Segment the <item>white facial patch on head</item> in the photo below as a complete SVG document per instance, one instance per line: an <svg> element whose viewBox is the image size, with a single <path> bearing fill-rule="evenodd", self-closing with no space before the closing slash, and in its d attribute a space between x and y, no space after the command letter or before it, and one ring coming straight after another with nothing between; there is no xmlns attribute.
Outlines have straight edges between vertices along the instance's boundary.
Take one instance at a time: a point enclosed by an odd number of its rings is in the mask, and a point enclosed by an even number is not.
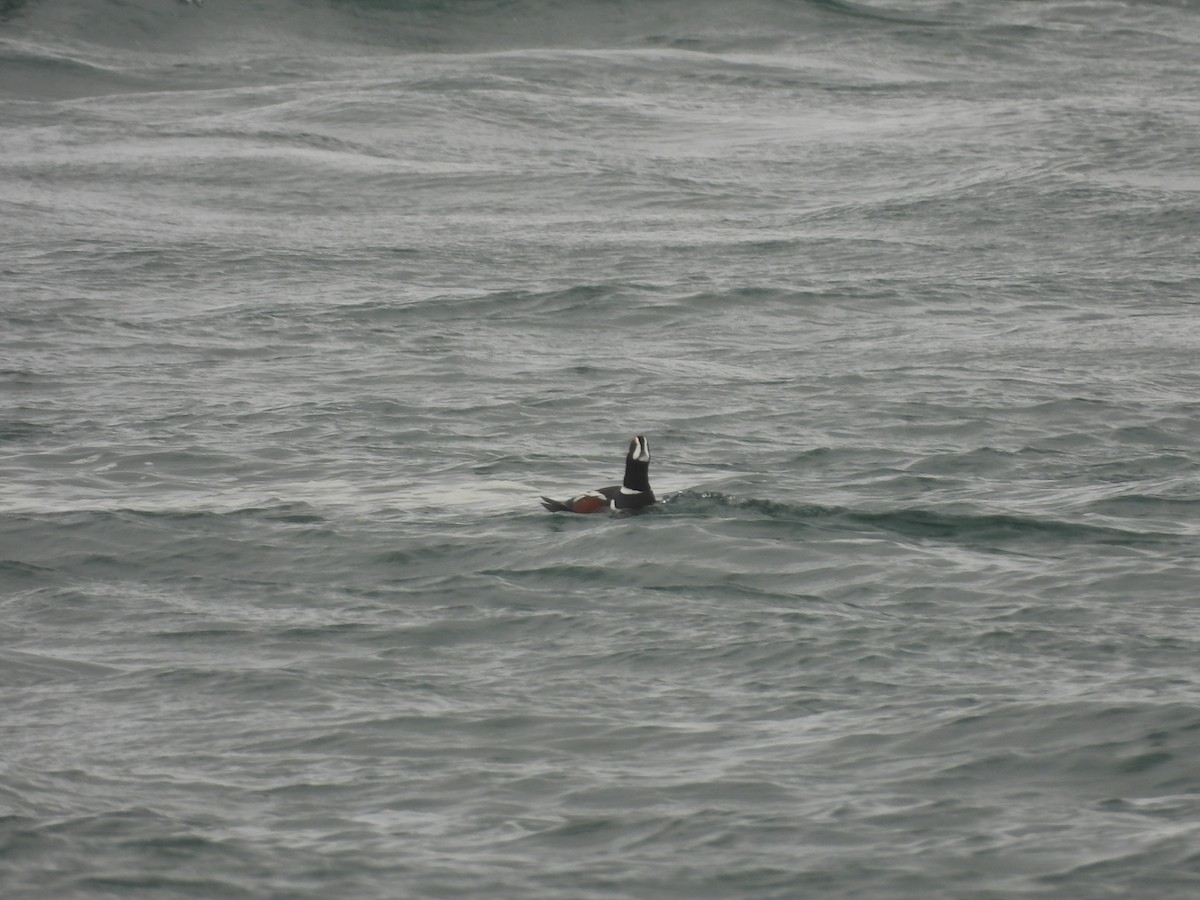
<svg viewBox="0 0 1200 900"><path fill-rule="evenodd" d="M634 438L631 444L630 455L635 461L646 463L650 462L650 454L648 442L645 438L640 436Z"/></svg>

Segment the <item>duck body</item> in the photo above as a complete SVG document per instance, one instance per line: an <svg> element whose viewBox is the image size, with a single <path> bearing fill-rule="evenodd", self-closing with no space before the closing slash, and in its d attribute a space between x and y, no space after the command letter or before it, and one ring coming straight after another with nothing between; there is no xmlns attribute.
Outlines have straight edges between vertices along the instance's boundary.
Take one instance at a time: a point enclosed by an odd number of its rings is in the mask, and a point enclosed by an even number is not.
<svg viewBox="0 0 1200 900"><path fill-rule="evenodd" d="M625 475L622 484L585 492L561 502L542 496L542 504L548 511L586 514L602 512L631 511L641 510L656 503L656 498L649 484L648 473L650 458L648 442L644 436L638 435L632 439L626 459Z"/></svg>

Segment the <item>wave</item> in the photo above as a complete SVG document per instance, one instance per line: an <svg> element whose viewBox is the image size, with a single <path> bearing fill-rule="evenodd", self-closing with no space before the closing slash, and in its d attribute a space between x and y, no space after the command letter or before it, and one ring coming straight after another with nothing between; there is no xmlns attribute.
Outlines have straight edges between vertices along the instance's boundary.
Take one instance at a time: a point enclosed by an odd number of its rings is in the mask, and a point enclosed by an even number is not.
<svg viewBox="0 0 1200 900"><path fill-rule="evenodd" d="M518 47L668 46L685 49L760 48L783 44L797 36L820 34L830 29L937 24L902 10L846 0L748 0L737 4L721 0L643 0L637 3L588 0L566 4L553 0L258 0L254 3L197 3L180 0L124 0L119 4L80 0L0 0L0 22L110 46L166 50L194 48L198 42L253 43L260 47L298 36L329 42L350 42L420 51L464 51Z"/></svg>
<svg viewBox="0 0 1200 900"><path fill-rule="evenodd" d="M149 86L135 76L70 53L55 48L22 42L0 40L0 97L12 97L46 99L58 99L134 90Z"/></svg>
<svg viewBox="0 0 1200 900"><path fill-rule="evenodd" d="M177 0L0 0L0 33L54 38L68 44L214 56L311 57L314 48L355 45L355 51L468 52L539 48L659 48L719 52L794 50L797 46L823 47L849 37L870 59L877 59L888 37L904 33L920 43L923 54L963 40L977 53L1010 54L1037 36L1059 41L1081 13L1063 0L1043 4L1033 13L951 3L910 5L829 0L577 0L565 5L559 0L257 0L247 3ZM1087 32L1110 34L1153 33L1157 39L1170 39L1177 29L1162 5L1131 17L1123 3L1088 11Z"/></svg>
<svg viewBox="0 0 1200 900"><path fill-rule="evenodd" d="M705 517L731 517L779 522L806 530L837 531L878 534L904 540L949 542L973 546L1001 546L1035 542L1041 545L1100 544L1139 546L1181 540L1181 536L1164 532L1135 530L1054 518L992 513L963 513L912 507L875 511L735 497L717 492L686 490L665 499L662 509L669 514Z"/></svg>
<svg viewBox="0 0 1200 900"><path fill-rule="evenodd" d="M35 99L80 97L124 90L170 90L287 82L354 61L397 54L464 54L527 51L636 51L659 55L685 52L728 56L740 70L748 60L802 60L800 68L787 64L793 78L821 80L824 71L841 90L890 89L897 83L938 81L962 64L964 52L984 66L1036 63L1070 39L1089 57L1116 42L1173 41L1184 55L1193 48L1186 35L1191 26L1168 10L1127 12L1121 4L1101 5L1084 28L1074 28L1076 12L1063 0L1050 0L1031 13L984 5L937 3L906 6L836 0L578 0L567 5L558 0L258 0L248 3L165 0L0 0L0 96ZM751 78L751 70L728 73L687 73L687 78Z"/></svg>
<svg viewBox="0 0 1200 900"><path fill-rule="evenodd" d="M177 0L123 0L119 3L90 0L0 0L0 99L62 100L116 93L238 86L248 81L273 83L308 76L321 61L393 53L471 53L539 49L654 48L701 50L772 47L797 35L823 31L830 16L840 4L825 2L777 3L772 0L751 0L743 6L709 0L692 5L681 0L652 0L638 4L592 0L566 5L550 0L415 0L257 0L253 3L184 3Z"/></svg>

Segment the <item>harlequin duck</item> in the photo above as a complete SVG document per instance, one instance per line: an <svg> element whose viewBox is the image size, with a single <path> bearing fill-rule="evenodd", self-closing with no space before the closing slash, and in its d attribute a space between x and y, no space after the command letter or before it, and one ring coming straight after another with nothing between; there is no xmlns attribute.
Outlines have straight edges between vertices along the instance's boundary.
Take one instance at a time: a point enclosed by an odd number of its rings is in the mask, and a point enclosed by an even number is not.
<svg viewBox="0 0 1200 900"><path fill-rule="evenodd" d="M550 512L567 511L577 513L591 513L608 511L639 510L654 504L656 499L649 483L648 473L650 453L646 438L639 435L632 439L627 456L623 484L584 493L562 502L542 497L542 505Z"/></svg>

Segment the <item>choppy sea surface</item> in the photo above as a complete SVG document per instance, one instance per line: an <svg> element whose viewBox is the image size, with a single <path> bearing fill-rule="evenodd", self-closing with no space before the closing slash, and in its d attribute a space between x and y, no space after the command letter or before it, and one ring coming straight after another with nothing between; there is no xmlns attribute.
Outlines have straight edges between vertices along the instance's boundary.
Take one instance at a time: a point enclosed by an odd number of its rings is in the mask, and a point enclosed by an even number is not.
<svg viewBox="0 0 1200 900"><path fill-rule="evenodd" d="M9 0L0 4L0 887L4 898L1156 898L1200 897L1200 3L1184 2L416 0ZM635 516L546 514L537 501L617 482L630 435L649 437L658 507Z"/></svg>

